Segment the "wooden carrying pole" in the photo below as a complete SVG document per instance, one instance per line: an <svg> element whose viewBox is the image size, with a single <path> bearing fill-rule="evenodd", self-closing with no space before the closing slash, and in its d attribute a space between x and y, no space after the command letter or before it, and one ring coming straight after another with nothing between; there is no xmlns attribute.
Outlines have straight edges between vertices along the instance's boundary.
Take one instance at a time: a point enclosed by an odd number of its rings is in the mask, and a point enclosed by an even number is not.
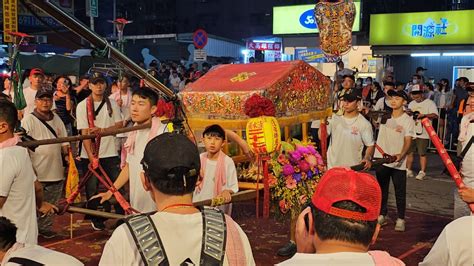
<svg viewBox="0 0 474 266"><path fill-rule="evenodd" d="M126 215L112 213L94 210L78 207L72 206L68 206L66 211L72 213L76 213L94 216L109 219L123 219L127 217ZM239 202L254 199L256 195L254 190L246 190L244 191L238 192L232 195L232 199L231 202ZM219 205L222 205L223 200L218 198L216 199L211 199L198 202L194 203L194 206L198 207L203 206L212 206L216 203L222 203ZM218 206L218 204L214 206Z"/></svg>
<svg viewBox="0 0 474 266"><path fill-rule="evenodd" d="M57 143L72 142L79 141L87 139L93 139L98 136L94 134L89 134L87 135L81 135L73 136L58 138L51 139L37 140L20 142L16 145L24 147L36 147L42 145L59 144ZM151 123L147 123L145 124L136 126L110 130L106 130L100 134L101 137L115 135L128 132L149 128L151 127Z"/></svg>

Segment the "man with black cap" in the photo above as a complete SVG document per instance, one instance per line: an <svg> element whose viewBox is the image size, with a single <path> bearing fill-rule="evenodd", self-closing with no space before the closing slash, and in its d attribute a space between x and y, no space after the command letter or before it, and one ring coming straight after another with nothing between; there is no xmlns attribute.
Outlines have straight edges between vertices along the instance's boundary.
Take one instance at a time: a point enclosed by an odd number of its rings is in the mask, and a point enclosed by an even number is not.
<svg viewBox="0 0 474 266"><path fill-rule="evenodd" d="M421 79L424 85L426 83L429 81L424 75L424 71L425 71L429 70L423 67L420 66L416 68L416 73L415 71L416 75L422 76L421 77Z"/></svg>
<svg viewBox="0 0 474 266"><path fill-rule="evenodd" d="M395 231L405 231L406 186L406 156L410 147L412 139L415 136L414 131L414 120L404 112L404 106L408 100L408 95L403 91L399 91L392 89L387 91L387 100L391 110L391 116L385 123L380 125L377 143L381 150L388 155L396 156L397 160L394 163L386 164L376 167L376 175L382 191L382 197L381 212L378 221L381 226L387 224L387 204L389 191L390 179L394 185L398 216L395 227ZM375 158L381 158L386 154L383 154L377 149L375 153Z"/></svg>
<svg viewBox="0 0 474 266"><path fill-rule="evenodd" d="M45 145L37 147L34 152L30 151L30 155L33 166L38 179L43 186L44 200L56 204L62 196L63 191L64 169L63 160L68 157L69 143ZM55 113L51 111L53 100L53 95L52 91L44 89L37 90L35 103L36 107L31 114L27 114L23 119L21 123L27 134L37 140L48 139L52 139L60 137L67 137L67 132L64 124L59 116ZM46 238L51 238L56 235L52 230L52 218L47 216L38 218L38 222L39 234Z"/></svg>
<svg viewBox="0 0 474 266"><path fill-rule="evenodd" d="M156 203L157 213L136 215L127 219L126 223L116 229L105 246L99 265L250 265L255 265L250 245L245 233L231 218L214 208L206 207L200 210L192 205L193 192L200 173L200 157L197 147L186 136L173 133L164 133L151 140L146 146L142 163L144 171L141 178L144 186ZM142 240L146 242L147 249L141 247Z"/></svg>
<svg viewBox="0 0 474 266"><path fill-rule="evenodd" d="M103 95L107 87L107 82L104 76L99 73L93 73L89 80L89 87L91 91L91 95L78 104L76 112L77 118L77 128L83 135L92 134L99 134L106 130L117 129L122 127L122 120L120 110L115 101L111 101ZM98 141L86 140L83 141L80 154L82 170L82 175L88 171L88 165L91 164L92 168L96 169L100 164L113 182L119 174L120 159L115 145L116 136L98 137ZM91 176L86 185L86 196L88 200L99 192L99 183L97 177ZM98 218L92 218L92 227L96 230L104 230L105 226L102 219ZM119 205L117 205L118 211L123 212Z"/></svg>
<svg viewBox="0 0 474 266"><path fill-rule="evenodd" d="M327 153L327 159L328 169L338 166L342 166L349 167L363 162L367 171L371 166L371 161L374 151L374 142L372 126L366 118L360 114L358 109L362 96L360 90L351 90L350 92L343 95L341 99L341 104L343 111L343 115L334 114L328 122L327 130L328 136L332 136ZM362 158L362 151L364 147L367 147L364 158Z"/></svg>

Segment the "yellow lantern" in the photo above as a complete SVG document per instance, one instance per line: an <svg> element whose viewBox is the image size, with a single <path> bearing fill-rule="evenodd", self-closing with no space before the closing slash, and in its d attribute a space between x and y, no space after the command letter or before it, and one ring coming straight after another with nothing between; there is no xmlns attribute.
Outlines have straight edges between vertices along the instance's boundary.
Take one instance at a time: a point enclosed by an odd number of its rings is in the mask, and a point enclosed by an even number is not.
<svg viewBox="0 0 474 266"><path fill-rule="evenodd" d="M267 154L280 149L281 143L281 134L280 127L276 118L267 116L260 116L262 117L250 118L246 126L246 132L247 142L251 150L256 154Z"/></svg>

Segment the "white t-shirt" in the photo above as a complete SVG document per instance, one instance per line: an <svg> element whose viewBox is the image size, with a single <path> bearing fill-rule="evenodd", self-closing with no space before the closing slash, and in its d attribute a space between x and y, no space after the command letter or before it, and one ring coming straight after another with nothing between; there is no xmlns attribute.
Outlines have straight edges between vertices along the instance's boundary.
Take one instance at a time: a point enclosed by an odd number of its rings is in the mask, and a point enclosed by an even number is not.
<svg viewBox="0 0 474 266"><path fill-rule="evenodd" d="M464 177L465 178L469 178L474 181L474 143L473 143L470 148L465 155L463 161L461 169L461 172ZM474 136L474 123L469 123L468 126L467 131L466 140L462 142L462 151L465 148L472 136ZM464 116L462 119L461 125L462 125L466 122L464 121L468 119L472 116Z"/></svg>
<svg viewBox="0 0 474 266"><path fill-rule="evenodd" d="M465 216L457 219L448 224L443 230L436 241L429 253L419 265L420 266L436 266L440 265L447 266L455 266L474 265L474 216Z"/></svg>
<svg viewBox="0 0 474 266"><path fill-rule="evenodd" d="M20 258L29 259L42 264L47 265L53 265L62 266L66 265L71 266L80 266L85 265L75 258L69 255L62 253L36 245L25 245L25 247L16 250L5 256L3 260L1 265L12 266L21 265L13 262L7 263L10 258L18 257Z"/></svg>
<svg viewBox="0 0 474 266"><path fill-rule="evenodd" d="M37 91L38 90L35 90L30 87L27 87L23 89L23 92L25 100L27 106L23 109L23 112L24 116L33 112L35 108L35 99Z"/></svg>
<svg viewBox="0 0 474 266"><path fill-rule="evenodd" d="M404 142L404 138L408 136L410 137L414 137L414 120L404 112L400 117L394 118L393 117L387 120L386 124L382 124L381 123L377 140L377 145L381 147L383 151L387 154L392 155L400 154L403 148ZM406 170L406 158L402 161L389 164L384 164L385 166L393 168L400 170ZM382 154L376 148L374 156L376 158L383 158Z"/></svg>
<svg viewBox="0 0 474 266"><path fill-rule="evenodd" d="M18 228L16 236L17 242L21 243L36 244L38 235L35 195L34 183L36 179L27 149L19 146L14 146L0 149L0 196L7 198L5 203L0 210L0 216L8 217Z"/></svg>
<svg viewBox="0 0 474 266"><path fill-rule="evenodd" d="M110 101L115 101L116 104L119 97L122 101L122 105L123 106L119 107L122 119L122 121L125 121L130 119L130 108L132 96L130 89L129 88L126 95L122 95L120 91L120 90L109 96ZM127 137L129 133L120 133L122 134L117 134L116 137Z"/></svg>
<svg viewBox="0 0 474 266"><path fill-rule="evenodd" d="M143 129L137 131L135 142L134 153L132 154L127 154L127 162L129 166L129 175L130 197L130 203L133 208L143 213L148 212L156 211L156 207L155 203L151 197L150 192L145 191L142 184L140 174L144 171L141 163L146 145L150 139L149 134L151 129ZM161 124L157 132L157 136L167 131L167 127L165 124Z"/></svg>
<svg viewBox="0 0 474 266"><path fill-rule="evenodd" d="M388 107L389 106L390 106L388 102L387 102L385 97L378 99L374 107L373 108L374 111L383 111L386 103Z"/></svg>
<svg viewBox="0 0 474 266"><path fill-rule="evenodd" d="M99 128L107 128L115 125L115 123L122 121L120 110L115 101L110 101L112 109L112 117L109 116L108 108L106 102L97 116L94 122L95 126ZM103 158L114 157L118 155L115 144L116 139L117 138L113 136L101 137L99 154L99 158ZM80 130L89 128L89 125L87 117L87 109L86 107L88 98L87 98L78 104L76 111L77 115L77 129ZM81 158L88 158L87 153L83 145L82 144L81 154ZM98 110L97 109L102 102L94 102L94 110Z"/></svg>
<svg viewBox="0 0 474 266"><path fill-rule="evenodd" d="M370 146L374 145L374 140L372 127L369 121L367 121L360 113L358 116L348 119L343 116L333 115L329 121L328 130L328 135L331 135L331 139L327 154L328 169L335 167L349 167L360 163L362 159L362 153L364 146Z"/></svg>
<svg viewBox="0 0 474 266"><path fill-rule="evenodd" d="M36 148L34 152L30 151L31 160L37 177L40 182L49 182L60 181L64 179L64 168L62 163L61 146L68 146L67 142L62 144L43 145ZM29 114L24 117L21 123L23 127L30 136L37 140L48 139L52 139L56 138L48 128L37 118L33 114ZM54 129L58 137L67 137L67 132L64 124L57 114L53 113L53 119L49 121L45 121Z"/></svg>
<svg viewBox="0 0 474 266"><path fill-rule="evenodd" d="M179 90L179 87L181 80L178 75L175 79L172 74L171 76L170 74L170 83L173 89L175 90Z"/></svg>
<svg viewBox="0 0 474 266"><path fill-rule="evenodd" d="M308 266L311 265L339 266L343 265L364 266L371 266L375 264L372 258L368 253L348 252L337 252L339 253L314 254L296 253L292 258L275 265L283 266L290 265Z"/></svg>
<svg viewBox="0 0 474 266"><path fill-rule="evenodd" d="M408 109L412 110L414 112L418 111L421 114L430 114L434 113L434 114L438 115L438 110L435 103L431 100L429 99L425 99L425 100L419 103L415 101L411 101L408 106ZM422 121L419 121L415 123L415 138L424 139L430 139L428 135L421 122Z"/></svg>
<svg viewBox="0 0 474 266"><path fill-rule="evenodd" d="M199 265L200 256L201 254L202 238L203 233L202 231L202 213L186 214L187 215L163 212L159 212L151 216L154 223L159 234L170 265L179 265L189 258L195 265ZM99 265L109 265L113 266L124 265L141 265L141 258L129 230L126 225L120 225L113 233L111 237L105 245ZM247 237L238 224L234 223L240 235L243 248L246 261L245 265L255 265L250 244ZM227 256L225 254L223 265L228 265Z"/></svg>
<svg viewBox="0 0 474 266"><path fill-rule="evenodd" d="M214 197L218 195L214 195L215 179L215 175L217 164L217 160L207 160L204 176L202 188L200 192L195 189L193 196L193 202L197 202L214 198ZM230 190L234 192L234 193L238 192L238 183L237 174L234 162L229 156L225 155L225 159L226 183L222 189L225 190Z"/></svg>

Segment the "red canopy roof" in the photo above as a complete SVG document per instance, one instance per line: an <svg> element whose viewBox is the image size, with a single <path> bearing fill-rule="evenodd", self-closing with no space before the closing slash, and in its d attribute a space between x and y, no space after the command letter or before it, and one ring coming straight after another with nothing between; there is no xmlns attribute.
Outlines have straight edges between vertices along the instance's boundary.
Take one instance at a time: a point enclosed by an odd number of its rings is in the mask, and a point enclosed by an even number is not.
<svg viewBox="0 0 474 266"><path fill-rule="evenodd" d="M288 61L286 62L272 62L262 63L240 64L235 64L221 65L216 67L195 82L187 85L184 91L195 92L209 92L250 91L254 91L268 88L287 75L303 61Z"/></svg>

